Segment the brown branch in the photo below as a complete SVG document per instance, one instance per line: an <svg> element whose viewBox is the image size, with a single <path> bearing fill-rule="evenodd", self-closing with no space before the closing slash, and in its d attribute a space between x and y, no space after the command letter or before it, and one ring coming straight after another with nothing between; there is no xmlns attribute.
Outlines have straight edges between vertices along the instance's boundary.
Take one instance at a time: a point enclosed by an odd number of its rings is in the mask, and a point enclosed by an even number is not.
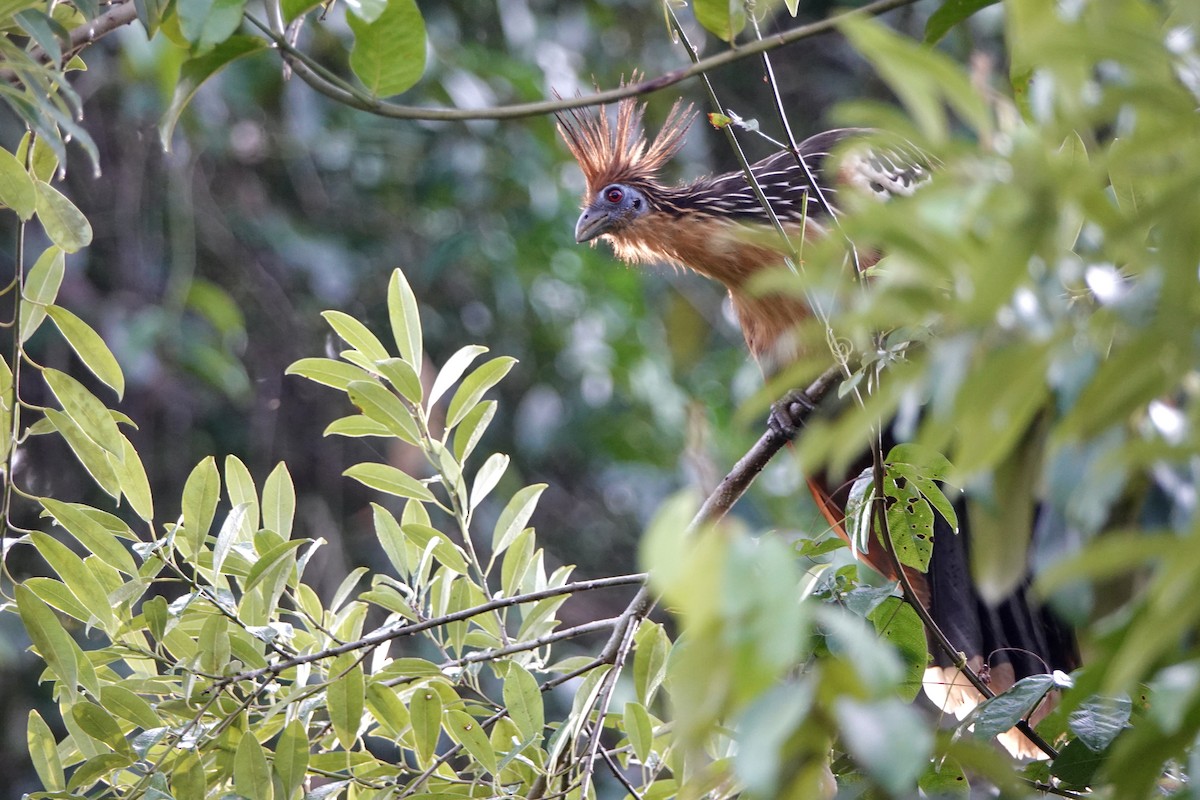
<svg viewBox="0 0 1200 800"><path fill-rule="evenodd" d="M493 119L510 119L544 115L568 109L597 105L661 90L690 78L762 53L834 30L847 19L854 16L876 16L912 4L917 0L876 0L861 8L801 26L726 50L698 61L689 67L677 69L653 78L580 97L470 109L410 106L392 103L362 94L356 87L338 85L320 73L324 69L309 60L308 56L288 42L281 20L268 3L268 12L273 18L269 26L248 17L275 45L296 75L316 91L348 106L389 118L458 121Z"/></svg>

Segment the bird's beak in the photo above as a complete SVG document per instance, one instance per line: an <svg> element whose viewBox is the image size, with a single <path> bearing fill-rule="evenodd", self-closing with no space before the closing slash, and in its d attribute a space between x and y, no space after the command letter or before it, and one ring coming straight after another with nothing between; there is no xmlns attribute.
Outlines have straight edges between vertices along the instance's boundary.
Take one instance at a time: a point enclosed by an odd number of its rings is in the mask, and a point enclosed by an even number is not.
<svg viewBox="0 0 1200 800"><path fill-rule="evenodd" d="M588 208L580 215L575 228L575 236L577 243L584 243L592 240L610 230L614 222L613 218L609 213L592 208Z"/></svg>

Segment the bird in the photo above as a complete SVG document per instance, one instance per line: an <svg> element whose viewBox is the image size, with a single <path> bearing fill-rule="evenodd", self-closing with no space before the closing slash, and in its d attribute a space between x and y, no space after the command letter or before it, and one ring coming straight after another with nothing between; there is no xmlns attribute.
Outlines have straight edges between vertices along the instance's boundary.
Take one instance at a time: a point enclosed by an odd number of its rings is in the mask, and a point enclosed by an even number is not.
<svg viewBox="0 0 1200 800"><path fill-rule="evenodd" d="M753 279L766 271L780 268L792 251L775 224L794 242L816 241L833 233L847 194L855 193L882 201L914 194L930 180L937 162L904 140L883 142L871 129L847 128L824 131L748 166L777 220L773 220L742 170L673 185L664 181L661 171L676 156L697 113L677 100L653 140L646 137L643 121L646 106L634 96L619 101L611 120L606 107L569 109L557 114L558 131L582 170L586 187L574 233L577 244L607 241L617 258L630 265L664 263L698 273L724 286L749 350L768 377L802 355L795 327L813 313L799 296L760 292ZM969 521L964 503L958 502L959 531L940 515L935 519L933 555L927 574L904 568L917 598L972 667L999 694L1027 675L1073 670L1080 664L1072 630L1049 610L1032 603L1027 579L1001 604L985 603L973 583L968 569ZM984 699L945 654L932 646L933 663L925 670L925 694L940 709L962 719ZM821 473L808 477L809 490L830 527L848 543L847 506L854 477L872 461L867 453L840 476ZM1045 757L1041 750L1015 728L998 738L1014 757ZM855 555L889 580L898 579L895 564L878 548ZM861 271L878 263L880 253L861 253L855 261ZM1033 716L1034 723L1050 706L1045 702Z"/></svg>

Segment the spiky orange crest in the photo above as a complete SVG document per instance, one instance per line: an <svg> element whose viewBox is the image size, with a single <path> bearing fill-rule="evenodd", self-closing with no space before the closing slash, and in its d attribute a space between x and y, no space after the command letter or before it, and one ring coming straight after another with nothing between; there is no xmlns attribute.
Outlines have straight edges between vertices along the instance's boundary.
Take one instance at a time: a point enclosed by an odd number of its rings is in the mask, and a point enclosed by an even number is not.
<svg viewBox="0 0 1200 800"><path fill-rule="evenodd" d="M642 126L645 104L639 105L635 97L619 100L615 124L611 123L603 105L594 113L584 109L572 109L557 115L559 131L584 172L589 197L610 183L657 184L658 171L677 153L683 142L683 137L694 118L692 107L681 108L681 101L676 101L658 135L648 144Z"/></svg>

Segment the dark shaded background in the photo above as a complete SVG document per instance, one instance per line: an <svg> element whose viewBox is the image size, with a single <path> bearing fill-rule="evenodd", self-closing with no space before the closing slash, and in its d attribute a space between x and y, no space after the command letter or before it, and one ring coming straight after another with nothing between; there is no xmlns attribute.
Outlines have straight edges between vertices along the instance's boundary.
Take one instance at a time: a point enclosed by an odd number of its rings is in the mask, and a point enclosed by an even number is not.
<svg viewBox="0 0 1200 800"><path fill-rule="evenodd" d="M551 484L534 519L550 564L577 563L579 578L634 570L638 533L664 496L684 484L710 487L758 433L732 424L733 409L759 384L717 288L695 277L657 268L647 277L618 264L606 247L581 247L572 240L582 180L547 118L459 124L385 120L331 104L297 80L284 81L278 60L269 54L236 64L198 94L165 153L155 128L170 95L168 53L131 28L86 51L89 70L75 81L86 102L85 125L98 144L103 175L97 179L76 152L64 187L95 227L94 243L69 261L60 301L100 331L124 367L129 387L118 408L140 425L131 436L152 479L160 521L173 518L187 473L207 454L240 456L260 483L278 460L286 460L299 492L297 536L327 539L318 568L326 597L352 566L382 564L366 511L369 493L340 475L348 464L382 456L412 468L411 453L373 451L371 441L321 437L325 425L350 411L338 393L283 373L299 357L336 353L319 311L339 308L385 332L384 289L391 269L402 267L421 302L428 356L437 365L464 344L482 343L521 362L494 394L502 404L482 450L507 452L514 460L496 498L534 481ZM595 82L608 88L636 68L652 75L686 64L686 51L670 42L658 2L504 2L422 3L432 48L428 73L402 101L415 104L491 105L572 93ZM861 60L832 34L779 50L772 56L798 137L832 126L826 114L841 99L883 96ZM11 777L0 797L37 789L24 754L25 722L30 706L53 707L36 684L38 669L14 614L0 615L0 771ZM65 447L50 438L29 443L17 479L40 494L107 505ZM795 493L802 481L793 464L771 467L741 513L754 523L820 530L816 515ZM748 60L713 75L718 94L734 111L778 131L759 61ZM677 166L682 177L735 168L720 134L697 122ZM302 46L338 69L343 33L334 24L310 28ZM650 120L660 120L679 93L708 111L696 81L650 96ZM61 344L44 335L31 343L39 362L81 374ZM566 607L568 619L597 618L622 597L599 595ZM833 5L804 2L801 19L768 18L767 29L825 17ZM11 275L14 229L0 230L0 270ZM920 31L923 5L891 16L901 28ZM41 568L27 552L8 559L17 578ZM752 158L771 152L765 140L742 134ZM0 129L7 147L20 136L14 119L2 119ZM722 45L693 27L691 36L710 50ZM975 44L959 35L946 45L965 50Z"/></svg>

